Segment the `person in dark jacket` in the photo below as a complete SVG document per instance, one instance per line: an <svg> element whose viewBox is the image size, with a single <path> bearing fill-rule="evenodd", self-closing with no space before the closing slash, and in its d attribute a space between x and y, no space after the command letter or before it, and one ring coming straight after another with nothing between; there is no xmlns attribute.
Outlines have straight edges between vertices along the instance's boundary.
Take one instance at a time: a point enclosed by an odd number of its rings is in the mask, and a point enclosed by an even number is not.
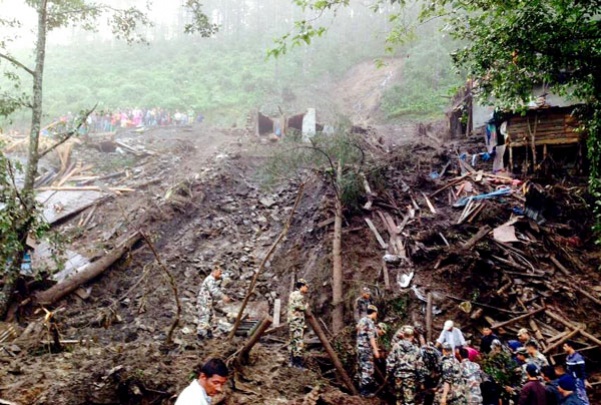
<svg viewBox="0 0 601 405"><path fill-rule="evenodd" d="M576 393L576 389L577 389L575 380L570 376L562 376L558 382L558 389L563 398L563 402L561 402L561 405L583 405L582 400L578 397Z"/></svg>
<svg viewBox="0 0 601 405"><path fill-rule="evenodd" d="M546 405L546 392L544 387L539 380L539 368L534 364L531 363L526 366L527 380L526 384L522 388L519 395L518 405Z"/></svg>
<svg viewBox="0 0 601 405"><path fill-rule="evenodd" d="M541 368L541 372L543 379L547 396L547 405L559 405L562 399L561 395L558 390L558 379L553 366L548 365Z"/></svg>
<svg viewBox="0 0 601 405"><path fill-rule="evenodd" d="M491 349L492 341L500 339L493 332L491 328L489 327L484 327L482 330L482 334L480 348L480 352L486 354L490 353Z"/></svg>

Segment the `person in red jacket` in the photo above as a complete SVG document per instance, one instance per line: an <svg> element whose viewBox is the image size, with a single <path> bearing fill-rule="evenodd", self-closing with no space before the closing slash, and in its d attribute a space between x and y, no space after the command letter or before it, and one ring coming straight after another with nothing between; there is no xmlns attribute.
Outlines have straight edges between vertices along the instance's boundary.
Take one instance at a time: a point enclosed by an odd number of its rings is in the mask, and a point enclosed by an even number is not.
<svg viewBox="0 0 601 405"><path fill-rule="evenodd" d="M518 405L546 405L546 391L539 379L539 368L534 364L528 364L526 367L526 371L528 378L526 383L521 389L519 397Z"/></svg>

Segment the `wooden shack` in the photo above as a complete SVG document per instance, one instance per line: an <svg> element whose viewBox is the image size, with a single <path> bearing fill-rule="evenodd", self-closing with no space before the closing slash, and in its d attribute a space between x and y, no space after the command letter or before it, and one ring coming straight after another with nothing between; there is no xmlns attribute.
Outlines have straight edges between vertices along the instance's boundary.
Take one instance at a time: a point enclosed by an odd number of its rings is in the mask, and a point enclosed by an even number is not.
<svg viewBox="0 0 601 405"><path fill-rule="evenodd" d="M520 161L525 160L529 167L534 167L543 160L551 153L555 158L568 158L574 162L582 157L581 143L583 139L583 133L578 130L580 123L573 113L576 106L552 107L543 107L528 109L525 114L513 114L507 120L507 138L506 143L508 150L509 167L513 168L516 155Z"/></svg>

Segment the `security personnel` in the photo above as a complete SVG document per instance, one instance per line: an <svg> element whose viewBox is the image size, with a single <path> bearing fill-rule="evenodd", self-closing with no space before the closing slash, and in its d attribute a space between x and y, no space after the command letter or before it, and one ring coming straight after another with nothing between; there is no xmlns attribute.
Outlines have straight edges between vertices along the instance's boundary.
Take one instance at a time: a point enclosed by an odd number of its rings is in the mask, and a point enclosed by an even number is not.
<svg viewBox="0 0 601 405"><path fill-rule="evenodd" d="M376 342L378 335L377 329L375 323L378 313L378 309L373 305L369 305L365 316L361 319L357 325L357 353L360 378L360 394L365 397L372 397L375 383L373 375L375 370L374 363L374 358L380 358L379 350Z"/></svg>
<svg viewBox="0 0 601 405"><path fill-rule="evenodd" d="M387 359L387 374L394 378L394 389L397 405L414 405L418 387L423 389L425 375L428 373L421 358L421 353L419 349L414 343L414 329L410 325L401 327L402 339L395 343L390 354Z"/></svg>
<svg viewBox="0 0 601 405"><path fill-rule="evenodd" d="M198 339L213 338L212 328L212 324L214 316L214 308L215 301L222 300L227 303L230 302L230 298L223 294L220 287L220 281L222 277L222 272L221 268L217 267L204 280L199 291L197 298L197 315L198 313L197 333Z"/></svg>
<svg viewBox="0 0 601 405"><path fill-rule="evenodd" d="M308 283L302 278L296 282L295 286L296 290L291 293L289 297L287 320L289 328L289 332L290 366L295 368L304 369L303 354L304 343L303 342L304 332L306 325L305 313L308 308L308 304L306 303L305 296L308 292Z"/></svg>

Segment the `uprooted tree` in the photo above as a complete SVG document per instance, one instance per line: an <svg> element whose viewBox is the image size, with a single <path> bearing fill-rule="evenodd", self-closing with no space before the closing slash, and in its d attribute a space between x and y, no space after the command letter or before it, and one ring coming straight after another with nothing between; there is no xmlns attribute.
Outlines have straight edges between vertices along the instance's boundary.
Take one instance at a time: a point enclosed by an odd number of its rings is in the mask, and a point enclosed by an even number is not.
<svg viewBox="0 0 601 405"><path fill-rule="evenodd" d="M310 173L317 173L327 181L334 193L334 226L332 244L332 329L335 334L344 328L344 294L342 260L342 224L345 209L350 210L356 209L363 192L363 179L365 156L364 151L352 135L343 130L332 136L320 134L312 138L309 143L299 143L292 141L286 141L282 146L282 150L274 155L266 168L266 172L271 181L276 181L280 178L294 176L303 177Z"/></svg>
<svg viewBox="0 0 601 405"><path fill-rule="evenodd" d="M57 143L45 150L39 151L39 140L43 114L43 84L48 34L60 28L78 26L85 30L96 31L102 18L106 18L110 30L118 38L124 39L129 43L136 41L144 41L140 28L151 24L144 12L136 7L116 8L109 4L83 0L25 0L26 4L33 10L37 18L33 56L33 67L28 66L28 62L21 61L10 52L9 45L24 29L23 22L13 19L0 18L0 27L7 28L15 34L10 37L0 39L0 65L6 78L13 83L12 89L3 91L0 95L0 118L8 118L15 112L22 109L31 109L28 152L22 187L16 187L15 171L18 167L2 155L0 161L0 203L2 207L0 214L0 274L4 282L0 294L0 318L4 317L11 301L20 272L21 263L28 236L33 233L40 234L46 227L38 216L34 188L39 162L42 157L77 133L79 128L94 108L82 113L72 129L54 136ZM185 26L186 31L192 33L196 32L205 37L213 35L217 29L202 12L201 4L195 0L189 0L184 4L191 11L191 23ZM31 84L31 91L23 91L23 77L26 84Z"/></svg>

